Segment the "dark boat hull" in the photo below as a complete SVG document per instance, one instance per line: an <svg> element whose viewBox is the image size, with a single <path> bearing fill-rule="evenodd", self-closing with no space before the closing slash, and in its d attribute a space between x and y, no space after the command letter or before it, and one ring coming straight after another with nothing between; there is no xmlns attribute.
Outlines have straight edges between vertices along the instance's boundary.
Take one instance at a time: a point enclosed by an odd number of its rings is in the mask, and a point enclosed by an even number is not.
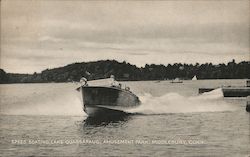
<svg viewBox="0 0 250 157"><path fill-rule="evenodd" d="M107 115L116 114L120 114L124 113L123 111L129 108L135 107L139 105L140 103L138 97L129 91L125 90L116 87L112 87L92 86L85 86L81 87L81 88L84 107L84 111L90 116L97 116L106 114Z"/></svg>
<svg viewBox="0 0 250 157"><path fill-rule="evenodd" d="M184 83L181 81L177 81L179 82L170 82L173 83Z"/></svg>
<svg viewBox="0 0 250 157"><path fill-rule="evenodd" d="M93 105L85 105L84 110L84 112L88 114L88 116L93 117L114 117L118 116L127 115L127 113L121 110L110 109L106 107L102 107Z"/></svg>

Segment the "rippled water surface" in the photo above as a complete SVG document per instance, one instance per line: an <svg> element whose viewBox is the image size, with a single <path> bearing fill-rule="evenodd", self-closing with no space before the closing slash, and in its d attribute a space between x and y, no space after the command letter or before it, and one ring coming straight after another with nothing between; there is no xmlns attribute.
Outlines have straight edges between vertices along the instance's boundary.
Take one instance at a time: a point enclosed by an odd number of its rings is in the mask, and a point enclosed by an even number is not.
<svg viewBox="0 0 250 157"><path fill-rule="evenodd" d="M197 81L185 81L181 84L177 83L173 84L168 81L164 81L158 82L154 81L122 82L129 86L133 92L139 96L142 102L141 106L127 111L129 114L122 117L114 117L113 119L97 118L88 118L86 114L82 111L81 97L75 89L78 85L70 83L54 84L22 84L0 85L0 126L1 130L0 135L1 139L0 150L0 156L191 156L241 156L246 157L250 156L250 113L245 111L246 103L246 98L224 98L220 88L206 94L198 95L198 88L205 87L220 87L224 85L239 86L245 85L245 80L199 80Z"/></svg>

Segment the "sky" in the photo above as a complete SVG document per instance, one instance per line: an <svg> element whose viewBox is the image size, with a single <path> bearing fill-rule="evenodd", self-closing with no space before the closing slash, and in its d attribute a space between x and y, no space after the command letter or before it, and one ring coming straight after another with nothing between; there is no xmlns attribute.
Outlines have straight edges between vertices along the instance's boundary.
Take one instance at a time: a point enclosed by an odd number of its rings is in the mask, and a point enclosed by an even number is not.
<svg viewBox="0 0 250 157"><path fill-rule="evenodd" d="M82 62L112 59L119 61L125 61L140 67L146 64L164 64L164 65L176 63L202 63L211 62L215 64L222 63L226 63L234 58L237 62L250 60L250 0L231 0L221 1L209 0L149 1L91 1L69 0L1 0L1 40L0 67L7 72L18 73L27 73L40 72L45 69L58 67L77 62Z"/></svg>

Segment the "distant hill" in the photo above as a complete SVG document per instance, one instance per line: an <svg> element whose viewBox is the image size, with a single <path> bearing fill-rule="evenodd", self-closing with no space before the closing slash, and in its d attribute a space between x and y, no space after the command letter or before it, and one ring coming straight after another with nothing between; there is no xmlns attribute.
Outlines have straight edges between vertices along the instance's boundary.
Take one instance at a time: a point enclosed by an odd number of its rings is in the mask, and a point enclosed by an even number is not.
<svg viewBox="0 0 250 157"><path fill-rule="evenodd" d="M172 65L170 63L166 66L161 64L161 65L152 64L150 65L147 64L143 67L139 68L126 62L118 62L115 60L99 60L101 61L76 63L67 65L66 66L52 69L46 69L40 73L28 74L19 74L7 73L2 69L0 69L0 83L25 83L60 82L64 82L79 81L83 77L88 78L86 79L91 80L110 77L110 75L114 75L117 80L158 80L179 78L184 79L191 79L195 74L198 79L237 79L250 78L250 63L245 61L241 62L237 64L234 60L227 64L223 64L213 65L212 63L200 64L196 63L195 65L189 64L184 64L176 63Z"/></svg>

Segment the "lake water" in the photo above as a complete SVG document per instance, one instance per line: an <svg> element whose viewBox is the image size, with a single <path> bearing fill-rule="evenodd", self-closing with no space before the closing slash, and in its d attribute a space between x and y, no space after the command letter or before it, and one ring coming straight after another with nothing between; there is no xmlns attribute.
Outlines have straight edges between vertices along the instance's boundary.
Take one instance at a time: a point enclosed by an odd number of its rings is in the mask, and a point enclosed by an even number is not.
<svg viewBox="0 0 250 157"><path fill-rule="evenodd" d="M1 130L0 135L1 139L0 150L0 156L175 156L186 156L190 157L197 156L233 156L246 157L250 156L250 113L245 111L246 103L246 98L223 98L221 88L205 94L198 95L198 88L203 87L219 87L223 85L230 85L241 86L245 85L245 80L199 80L197 81L185 81L181 84L177 83L173 84L168 81L163 81L159 82L153 81L125 82L130 87L133 92L139 96L142 103L140 107L126 111L133 114L108 121L104 121L100 119L87 118L87 116L82 110L81 96L75 89L77 85L70 83L26 84L22 84L0 85L0 126Z"/></svg>

